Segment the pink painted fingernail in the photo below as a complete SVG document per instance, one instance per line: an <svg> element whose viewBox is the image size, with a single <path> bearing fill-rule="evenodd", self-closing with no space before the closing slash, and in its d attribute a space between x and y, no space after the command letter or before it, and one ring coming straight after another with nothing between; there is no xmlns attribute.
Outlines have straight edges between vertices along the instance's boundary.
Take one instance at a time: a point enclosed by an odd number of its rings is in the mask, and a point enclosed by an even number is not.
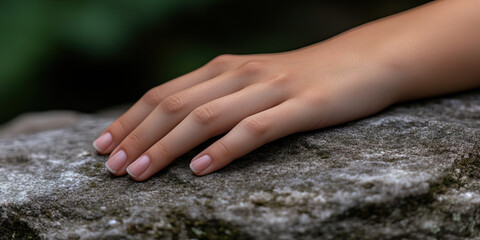
<svg viewBox="0 0 480 240"><path fill-rule="evenodd" d="M148 155L143 155L140 157L130 165L127 169L128 174L135 178L141 175L149 167L150 163L150 159Z"/></svg>
<svg viewBox="0 0 480 240"><path fill-rule="evenodd" d="M195 173L201 173L211 165L212 161L211 157L209 155L205 155L201 157L194 160L190 165L191 170Z"/></svg>
<svg viewBox="0 0 480 240"><path fill-rule="evenodd" d="M112 143L112 139L113 141L112 135L108 132L106 132L96 139L93 143L94 148L98 151L105 151Z"/></svg>
<svg viewBox="0 0 480 240"><path fill-rule="evenodd" d="M122 169L125 165L127 161L127 156L125 152L126 151L121 150L116 153L116 154L109 158L105 165L108 170L113 173L116 173Z"/></svg>

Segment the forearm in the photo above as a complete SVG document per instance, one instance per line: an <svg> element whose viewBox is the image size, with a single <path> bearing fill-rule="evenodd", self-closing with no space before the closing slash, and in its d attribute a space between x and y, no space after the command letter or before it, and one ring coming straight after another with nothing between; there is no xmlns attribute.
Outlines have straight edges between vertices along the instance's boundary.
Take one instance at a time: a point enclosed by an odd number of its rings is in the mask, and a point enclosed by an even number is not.
<svg viewBox="0 0 480 240"><path fill-rule="evenodd" d="M389 81L389 85L395 96L394 102L403 101L449 93L480 87L480 0L443 0L429 3L414 9L363 25L331 39L321 44L339 47L348 52L358 53L360 59L371 62L383 69L383 81Z"/></svg>

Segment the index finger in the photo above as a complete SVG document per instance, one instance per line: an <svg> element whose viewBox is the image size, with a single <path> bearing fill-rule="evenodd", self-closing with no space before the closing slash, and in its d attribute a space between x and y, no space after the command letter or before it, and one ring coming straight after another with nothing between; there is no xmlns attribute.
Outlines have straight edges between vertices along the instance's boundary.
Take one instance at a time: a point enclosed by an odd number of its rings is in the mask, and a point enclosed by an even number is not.
<svg viewBox="0 0 480 240"><path fill-rule="evenodd" d="M159 103L164 98L175 93L217 76L228 69L233 62L232 60L235 56L223 55L214 59L202 67L189 73L163 84L150 90L139 99L130 109L117 119L108 127L100 135L94 142L93 145L100 154L108 154L132 131L148 116Z"/></svg>

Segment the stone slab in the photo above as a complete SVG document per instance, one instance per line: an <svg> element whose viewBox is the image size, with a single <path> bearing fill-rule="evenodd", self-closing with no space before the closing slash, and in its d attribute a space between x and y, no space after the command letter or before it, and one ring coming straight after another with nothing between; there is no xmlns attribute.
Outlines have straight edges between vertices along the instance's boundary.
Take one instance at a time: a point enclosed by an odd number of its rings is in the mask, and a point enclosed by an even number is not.
<svg viewBox="0 0 480 240"><path fill-rule="evenodd" d="M75 126L33 134L0 139L0 239L480 239L480 91L467 93L397 105L371 117L339 126L290 136L269 144L236 161L221 171L202 177L195 177L188 168L189 160L209 142L186 154L148 181L139 183L128 178L111 176L103 166L107 157L96 155L91 142L113 119L85 116Z"/></svg>

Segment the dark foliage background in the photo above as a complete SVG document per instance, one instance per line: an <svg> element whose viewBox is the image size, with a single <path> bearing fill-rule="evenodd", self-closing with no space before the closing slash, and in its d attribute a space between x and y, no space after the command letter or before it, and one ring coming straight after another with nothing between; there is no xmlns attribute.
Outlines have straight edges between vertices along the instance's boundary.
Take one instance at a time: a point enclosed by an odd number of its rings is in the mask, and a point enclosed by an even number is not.
<svg viewBox="0 0 480 240"><path fill-rule="evenodd" d="M217 55L224 53L242 54L291 50L323 40L357 25L423 4L428 0L339 1L241 0L222 1L218 0L149 0L59 1L55 0L35 1L5 0L0 2L0 124L23 112L53 109L71 109L86 112L92 112L107 107L136 101L147 90L161 83L199 67Z"/></svg>

